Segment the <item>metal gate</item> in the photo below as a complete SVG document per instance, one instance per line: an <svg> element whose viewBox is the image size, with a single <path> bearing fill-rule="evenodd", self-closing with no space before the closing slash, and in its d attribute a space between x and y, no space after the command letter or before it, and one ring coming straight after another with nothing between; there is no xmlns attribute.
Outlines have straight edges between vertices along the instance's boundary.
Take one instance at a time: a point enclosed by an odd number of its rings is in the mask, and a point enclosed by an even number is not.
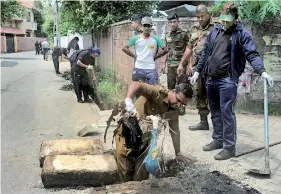
<svg viewBox="0 0 281 194"><path fill-rule="evenodd" d="M6 36L6 41L7 49L7 53L15 52L14 43L14 37L10 37Z"/></svg>

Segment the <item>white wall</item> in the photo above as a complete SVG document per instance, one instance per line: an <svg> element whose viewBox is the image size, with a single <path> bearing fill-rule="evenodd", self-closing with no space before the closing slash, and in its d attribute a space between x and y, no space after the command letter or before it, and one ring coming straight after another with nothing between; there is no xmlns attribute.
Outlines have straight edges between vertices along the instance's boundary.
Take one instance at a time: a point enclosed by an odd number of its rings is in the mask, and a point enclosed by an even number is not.
<svg viewBox="0 0 281 194"><path fill-rule="evenodd" d="M81 49L85 49L91 46L92 46L92 35L90 34L82 34L84 35L78 34L68 34L68 36L65 36L61 37L61 47L67 48L68 43L75 37L77 36L79 38L79 42L78 42L80 50ZM55 40L54 41L55 43Z"/></svg>

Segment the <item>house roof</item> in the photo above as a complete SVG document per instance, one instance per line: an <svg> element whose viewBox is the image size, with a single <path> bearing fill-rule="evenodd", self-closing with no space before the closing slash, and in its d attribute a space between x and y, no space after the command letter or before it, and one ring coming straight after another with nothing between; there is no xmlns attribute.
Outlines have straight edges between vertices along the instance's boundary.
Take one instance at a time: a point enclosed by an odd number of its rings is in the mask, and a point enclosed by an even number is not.
<svg viewBox="0 0 281 194"><path fill-rule="evenodd" d="M1 25L1 33L8 34L12 34L19 35L26 34L26 32L25 31L14 28L8 27L2 27Z"/></svg>
<svg viewBox="0 0 281 194"><path fill-rule="evenodd" d="M172 1L161 1L158 5L158 9L162 11L168 10L176 7L181 6L185 4L196 6L203 3L204 4L208 4L214 2L212 1L207 1L209 2L203 1L178 1L174 0Z"/></svg>
<svg viewBox="0 0 281 194"><path fill-rule="evenodd" d="M18 0L21 5L23 6L32 9L30 8L34 8L34 0Z"/></svg>

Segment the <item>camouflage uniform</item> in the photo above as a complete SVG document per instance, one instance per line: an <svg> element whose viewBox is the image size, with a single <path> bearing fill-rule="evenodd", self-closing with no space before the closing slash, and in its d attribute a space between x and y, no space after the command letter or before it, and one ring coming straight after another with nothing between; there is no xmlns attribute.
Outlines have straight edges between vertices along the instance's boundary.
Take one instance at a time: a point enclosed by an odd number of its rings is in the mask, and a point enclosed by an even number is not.
<svg viewBox="0 0 281 194"><path fill-rule="evenodd" d="M215 24L211 23L204 28L203 28L198 24L192 26L189 32L189 41L187 45L189 48L193 49L193 56L195 60L195 62L193 66L197 66L196 65L200 57L201 51L203 48L206 38L214 25ZM204 76L200 75L197 82L195 86L196 106L196 108L200 111L198 112L200 116L203 114L206 118L209 113L209 111L207 99L207 94Z"/></svg>
<svg viewBox="0 0 281 194"><path fill-rule="evenodd" d="M188 40L188 35L186 31L181 29L179 29L175 32L167 32L165 35L165 41L169 51L167 58L167 70L168 68L167 79L168 89L174 89L176 84L177 74L177 69L180 62L183 56Z"/></svg>

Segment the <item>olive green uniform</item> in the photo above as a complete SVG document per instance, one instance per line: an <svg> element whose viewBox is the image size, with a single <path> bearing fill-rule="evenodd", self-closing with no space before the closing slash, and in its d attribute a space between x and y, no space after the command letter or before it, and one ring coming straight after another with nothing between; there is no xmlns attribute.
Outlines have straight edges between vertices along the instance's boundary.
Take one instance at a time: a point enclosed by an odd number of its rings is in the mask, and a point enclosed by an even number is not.
<svg viewBox="0 0 281 194"><path fill-rule="evenodd" d="M201 53L200 53L203 48L206 38L214 25L212 22L205 27L203 28L198 24L192 26L189 32L189 41L187 45L187 47L188 47L193 50L193 55L195 62L196 63L192 66L196 66L197 63L199 59ZM196 106L196 107L199 111L199 115L208 115L209 111L207 99L207 94L204 76L200 74L197 82L195 86Z"/></svg>
<svg viewBox="0 0 281 194"><path fill-rule="evenodd" d="M143 119L144 118L149 115L155 115L159 114L163 118L169 118L169 125L173 131L178 134L171 134L172 139L176 138L177 145L174 145L175 149L176 150L180 151L180 139L179 123L177 111L173 110L170 110L169 106L168 95L168 90L160 86L155 86L144 83L141 84L140 93L143 95L139 97L135 103L135 105L137 112L137 117L139 121L139 124L143 133L142 138L142 147L147 148L150 142L152 126L145 123ZM116 141L116 160L119 171L120 176L123 181L139 181L144 180L148 178L148 173L145 168L142 164L147 152L143 153L138 157L134 157L130 156L132 149L127 149L125 138L122 134L122 126L119 126L116 130L115 143Z"/></svg>
<svg viewBox="0 0 281 194"><path fill-rule="evenodd" d="M167 62L167 81L168 89L174 89L176 84L177 76L177 69L185 51L188 41L188 35L186 31L179 28L178 30L174 32L175 31L167 32L165 35L165 41L169 51L166 62Z"/></svg>

